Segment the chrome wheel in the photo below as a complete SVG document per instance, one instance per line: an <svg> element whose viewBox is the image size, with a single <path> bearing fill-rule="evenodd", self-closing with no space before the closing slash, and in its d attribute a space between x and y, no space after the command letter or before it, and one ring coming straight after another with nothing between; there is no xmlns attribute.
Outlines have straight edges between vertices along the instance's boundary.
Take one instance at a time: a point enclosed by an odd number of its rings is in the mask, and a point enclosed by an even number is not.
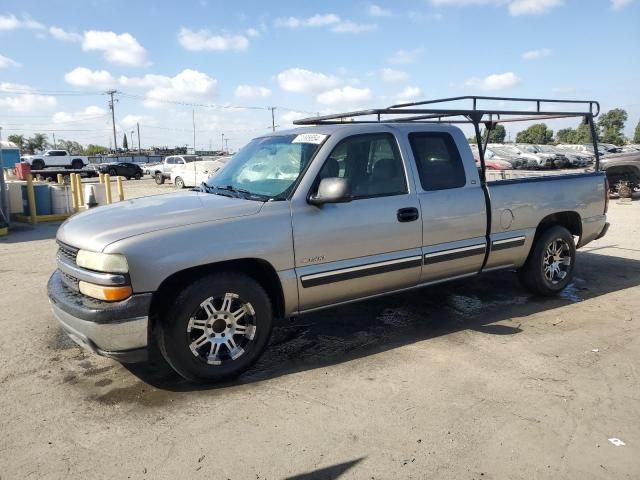
<svg viewBox="0 0 640 480"><path fill-rule="evenodd" d="M201 303L199 307L190 317L187 327L187 340L190 349L194 356L210 365L220 365L232 362L238 359L250 348L256 334L256 321L254 308L250 303L243 301L236 293L225 293L224 297L210 297Z"/></svg>
<svg viewBox="0 0 640 480"><path fill-rule="evenodd" d="M571 249L568 243L563 238L556 238L546 247L543 258L543 269L545 278L553 284L557 284L563 280L568 274L571 267Z"/></svg>

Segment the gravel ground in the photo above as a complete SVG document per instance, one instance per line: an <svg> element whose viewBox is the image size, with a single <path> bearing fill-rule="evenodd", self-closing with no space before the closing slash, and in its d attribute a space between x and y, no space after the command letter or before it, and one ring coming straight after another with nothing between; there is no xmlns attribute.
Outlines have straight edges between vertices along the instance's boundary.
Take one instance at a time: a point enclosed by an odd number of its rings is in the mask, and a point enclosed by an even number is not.
<svg viewBox="0 0 640 480"><path fill-rule="evenodd" d="M56 224L17 227L0 242L0 475L2 479L51 478L94 478L335 479L533 479L640 479L640 202L624 205L611 201L609 235L579 251L574 282L558 299L531 298L518 284L514 272L495 272L484 276L307 315L278 325L268 351L255 368L233 383L208 387L188 385L158 360L129 368L81 350L61 333L49 309L45 291L46 281L54 266ZM145 180L125 182L126 198L173 190ZM610 438L619 438L627 445L615 447Z"/></svg>

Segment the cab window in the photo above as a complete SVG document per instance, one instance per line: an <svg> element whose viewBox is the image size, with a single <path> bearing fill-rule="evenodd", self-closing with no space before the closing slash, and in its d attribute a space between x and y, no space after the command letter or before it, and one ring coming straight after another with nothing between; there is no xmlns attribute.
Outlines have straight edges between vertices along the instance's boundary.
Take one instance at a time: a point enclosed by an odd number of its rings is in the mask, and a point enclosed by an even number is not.
<svg viewBox="0 0 640 480"><path fill-rule="evenodd" d="M438 132L415 132L409 134L409 139L418 170L421 185L423 189L427 191L442 190L463 187L466 183L466 177L462 160L457 147L450 134Z"/></svg>
<svg viewBox="0 0 640 480"><path fill-rule="evenodd" d="M349 182L352 195L356 199L396 195L407 193L407 182L402 160L395 137L388 133L356 135L345 139L338 143L325 162L320 172L318 182L323 178L335 177L346 178Z"/></svg>

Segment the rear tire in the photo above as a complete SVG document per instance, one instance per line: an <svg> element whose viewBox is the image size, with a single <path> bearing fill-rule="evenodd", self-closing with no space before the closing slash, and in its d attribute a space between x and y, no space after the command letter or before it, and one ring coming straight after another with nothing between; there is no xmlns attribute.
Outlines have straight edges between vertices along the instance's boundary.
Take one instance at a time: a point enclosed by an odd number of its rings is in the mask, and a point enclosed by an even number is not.
<svg viewBox="0 0 640 480"><path fill-rule="evenodd" d="M155 176L155 182L157 185L161 185L165 183L165 179L163 175L161 173L157 173Z"/></svg>
<svg viewBox="0 0 640 480"><path fill-rule="evenodd" d="M136 181L137 180L140 180L142 178L142 174L139 172L137 172L134 177Z"/></svg>
<svg viewBox="0 0 640 480"><path fill-rule="evenodd" d="M576 251L573 236L564 226L554 226L543 232L536 240L525 264L518 272L519 278L524 287L536 295L547 296L558 295L572 280Z"/></svg>
<svg viewBox="0 0 640 480"><path fill-rule="evenodd" d="M43 160L39 160L38 158L38 160L34 160L32 163L32 169L35 170L42 170L45 168L45 164Z"/></svg>
<svg viewBox="0 0 640 480"><path fill-rule="evenodd" d="M71 164L72 169L76 169L79 170L83 168L84 166L84 164L82 160L78 159L74 159Z"/></svg>
<svg viewBox="0 0 640 480"><path fill-rule="evenodd" d="M160 351L175 371L189 381L216 382L235 377L247 370L262 354L269 340L273 321L272 307L268 295L258 282L244 274L227 272L210 275L195 281L181 291L159 323L157 331L157 340Z"/></svg>

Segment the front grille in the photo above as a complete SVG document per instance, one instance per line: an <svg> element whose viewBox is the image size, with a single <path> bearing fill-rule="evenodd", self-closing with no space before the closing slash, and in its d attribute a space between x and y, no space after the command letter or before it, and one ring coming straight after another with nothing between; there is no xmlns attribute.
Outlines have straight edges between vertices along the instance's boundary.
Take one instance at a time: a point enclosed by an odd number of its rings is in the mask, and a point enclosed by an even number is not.
<svg viewBox="0 0 640 480"><path fill-rule="evenodd" d="M74 262L75 262L79 249L68 245L58 241L58 247L59 245L58 254Z"/></svg>
<svg viewBox="0 0 640 480"><path fill-rule="evenodd" d="M60 274L64 285L71 290L75 292L79 292L79 283L78 279L67 274L61 271L60 270Z"/></svg>

